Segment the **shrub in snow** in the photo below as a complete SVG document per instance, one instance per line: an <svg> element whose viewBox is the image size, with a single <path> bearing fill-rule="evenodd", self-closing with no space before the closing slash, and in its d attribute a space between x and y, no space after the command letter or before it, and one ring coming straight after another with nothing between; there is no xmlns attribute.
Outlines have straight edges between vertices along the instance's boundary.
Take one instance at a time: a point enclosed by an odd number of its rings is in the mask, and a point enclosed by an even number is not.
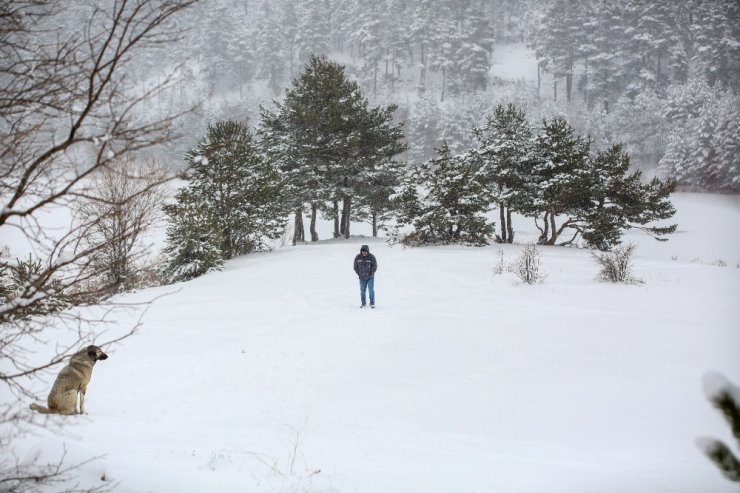
<svg viewBox="0 0 740 493"><path fill-rule="evenodd" d="M545 278L545 274L540 269L540 252L535 244L527 244L521 254L510 266L510 271L517 275L520 280L528 284L543 282Z"/></svg>
<svg viewBox="0 0 740 493"><path fill-rule="evenodd" d="M43 315L60 311L70 305L63 292L59 279L44 280L42 275L45 271L45 267L40 259L33 259L29 253L28 260L17 259L16 264L12 265L6 263L0 264L0 303L7 303L15 306L8 311L8 320L16 320L38 315Z"/></svg>
<svg viewBox="0 0 740 493"><path fill-rule="evenodd" d="M740 450L740 390L729 382L721 375L713 373L705 376L704 385L707 397L717 409L721 411L729 423L733 435L737 441L738 450ZM727 445L718 440L710 438L700 438L697 443L702 450L717 466L725 477L732 481L740 482L740 461Z"/></svg>
<svg viewBox="0 0 740 493"><path fill-rule="evenodd" d="M592 256L600 267L599 278L604 281L619 283L639 283L640 281L632 277L632 258L635 248L634 244L616 246L610 252L592 252Z"/></svg>
<svg viewBox="0 0 740 493"><path fill-rule="evenodd" d="M504 255L502 250L499 249L496 256L496 260L494 264L493 269L494 274L499 275L503 274L505 271Z"/></svg>

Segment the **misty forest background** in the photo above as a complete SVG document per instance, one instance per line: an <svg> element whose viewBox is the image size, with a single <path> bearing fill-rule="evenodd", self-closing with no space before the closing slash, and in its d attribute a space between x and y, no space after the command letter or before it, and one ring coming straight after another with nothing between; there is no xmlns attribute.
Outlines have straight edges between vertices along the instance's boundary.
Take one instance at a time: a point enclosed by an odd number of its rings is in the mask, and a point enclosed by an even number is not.
<svg viewBox="0 0 740 493"><path fill-rule="evenodd" d="M739 144L740 103L736 93L740 79L740 7L732 0L697 1L693 0L540 1L528 0L391 0L376 2L347 0L260 1L256 0L218 0L200 3L178 16L177 23L189 28L179 42L148 51L133 75L145 90L174 72L180 78L168 93L159 96L150 111L163 112L199 105L182 126L182 139L168 144L169 157L182 163L184 149L195 145L209 122L231 119L259 124L259 108L279 99L312 55L323 55L345 66L347 76L357 82L371 105L398 105L394 118L405 123L408 163L431 159L444 140L454 155L474 147L473 127L481 126L497 103L515 103L535 125L544 118L563 117L582 135L590 135L598 149L622 142L634 165L650 176L677 179L679 190L725 192L740 192ZM518 42L534 51L537 83L509 78L493 69L498 49Z"/></svg>

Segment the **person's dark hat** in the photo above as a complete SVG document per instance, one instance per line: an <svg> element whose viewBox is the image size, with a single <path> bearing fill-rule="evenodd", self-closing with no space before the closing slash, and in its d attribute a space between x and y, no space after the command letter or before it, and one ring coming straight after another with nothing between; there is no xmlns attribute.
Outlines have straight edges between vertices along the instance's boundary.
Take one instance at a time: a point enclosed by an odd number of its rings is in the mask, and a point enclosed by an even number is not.
<svg viewBox="0 0 740 493"><path fill-rule="evenodd" d="M360 249L360 252L365 251L369 253L369 249L368 245L362 245Z"/></svg>

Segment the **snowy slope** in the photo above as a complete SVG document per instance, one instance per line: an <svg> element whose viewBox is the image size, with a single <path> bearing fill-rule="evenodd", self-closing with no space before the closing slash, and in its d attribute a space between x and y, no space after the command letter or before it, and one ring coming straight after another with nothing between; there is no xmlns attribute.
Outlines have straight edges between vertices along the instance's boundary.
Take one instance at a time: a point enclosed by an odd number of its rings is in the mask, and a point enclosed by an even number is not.
<svg viewBox="0 0 740 493"><path fill-rule="evenodd" d="M39 452L54 458L65 447L71 461L106 455L83 467L77 479L83 484L104 476L122 492L283 491L336 492L735 492L694 444L698 436L714 436L733 444L728 427L702 394L702 376L713 369L740 384L740 268L736 268L740 212L737 197L678 195L680 233L664 244L634 233L629 238L639 243L634 272L646 282L636 287L595 282L596 268L585 250L544 248L542 266L549 278L539 286L519 285L509 275L493 276L492 269L499 247L508 260L519 254L520 245L407 249L366 238L322 242L234 259L221 271L186 283L127 295L125 301L147 300L169 292L150 306L139 334L107 349L111 358L97 364L86 399L88 416L65 418L65 434L30 436L15 449L23 456ZM351 260L365 241L378 258L377 311L361 310ZM518 221L519 237L532 236L528 223ZM134 314L120 317L121 329L133 324ZM724 252L726 268L710 264ZM52 380L37 387L42 400ZM715 250L703 243L714 236Z"/></svg>

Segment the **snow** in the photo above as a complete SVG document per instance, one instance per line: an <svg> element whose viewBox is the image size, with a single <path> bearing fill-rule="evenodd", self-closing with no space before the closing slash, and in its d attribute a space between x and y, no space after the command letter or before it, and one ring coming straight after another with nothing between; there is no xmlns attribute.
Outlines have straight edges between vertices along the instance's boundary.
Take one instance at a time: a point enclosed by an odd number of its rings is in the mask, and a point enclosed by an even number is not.
<svg viewBox="0 0 740 493"><path fill-rule="evenodd" d="M545 283L529 286L493 272L500 252L508 264L523 246L405 248L367 237L324 241L233 259L224 269L189 282L125 295L120 302L152 301L138 334L106 349L110 358L97 364L86 397L87 416L64 418L64 434L40 431L13 447L23 457L39 452L53 459L66 447L70 461L105 456L82 467L76 479L83 486L105 475L122 492L281 491L336 492L608 492L664 491L678 493L735 491L697 447L697 438L706 435L733 444L729 428L702 392L704 374L714 371L740 383L740 309L739 206L738 197L677 194L679 232L663 244L635 231L627 237L638 245L633 271L645 284L619 285L596 282L597 268L585 249L541 248ZM366 242L380 263L376 281L377 311L362 310L351 260ZM514 218L518 242L534 237L531 221ZM118 315L120 331L132 326L138 314ZM42 402L54 377L35 386ZM322 223L321 237L327 238L330 224ZM720 256L727 266L711 265ZM368 234L365 224L353 231Z"/></svg>
<svg viewBox="0 0 740 493"><path fill-rule="evenodd" d="M514 43L497 46L494 53L491 71L492 76L510 80L523 80L532 82L537 80L537 60L534 52L527 47L525 43Z"/></svg>

